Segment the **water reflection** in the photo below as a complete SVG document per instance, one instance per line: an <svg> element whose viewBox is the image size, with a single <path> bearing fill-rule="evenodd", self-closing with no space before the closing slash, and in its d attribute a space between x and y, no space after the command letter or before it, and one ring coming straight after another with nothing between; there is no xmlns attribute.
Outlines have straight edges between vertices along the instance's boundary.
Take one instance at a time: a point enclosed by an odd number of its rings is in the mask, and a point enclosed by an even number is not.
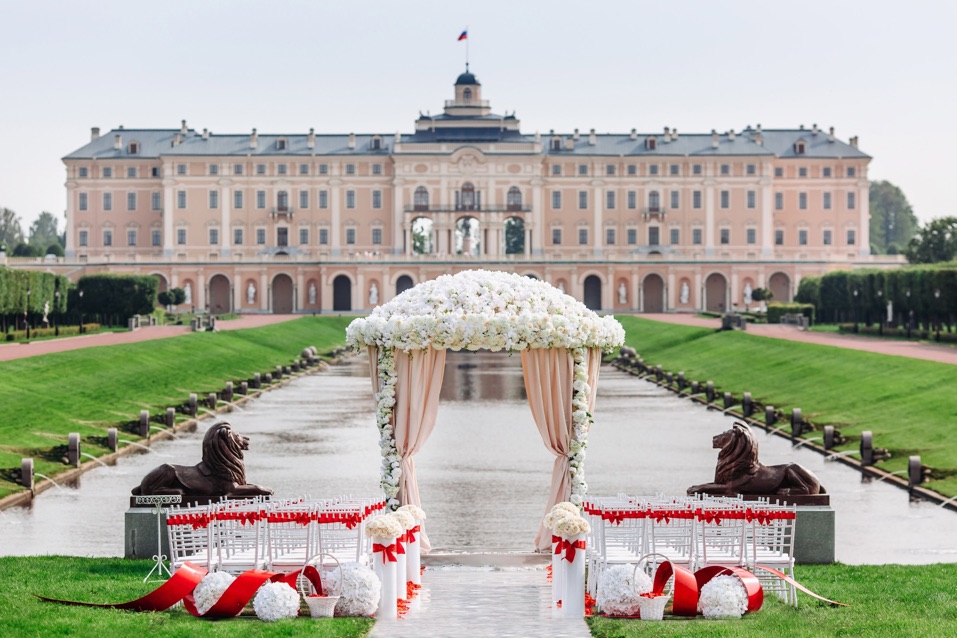
<svg viewBox="0 0 957 638"><path fill-rule="evenodd" d="M415 461L421 496L429 516L428 531L436 548L530 549L546 501L553 459L538 434L525 399L520 357L499 353L449 353L436 428ZM356 357L326 372L296 380L282 390L270 392L227 418L252 440L246 463L248 480L274 488L279 496L352 494L369 495L377 493L380 456L374 422L374 405L365 357ZM717 452L711 448L711 436L728 428L732 419L607 367L601 373L595 419L589 440L587 478L592 494L683 493L688 486L711 479ZM950 538L956 522L954 514L924 502L909 504L906 492L885 483L862 484L860 473L808 450L793 450L786 439L756 432L765 464L798 461L817 474L829 491L837 516L837 558L846 563L925 563L957 560ZM192 463L199 461L204 424L198 431L156 445L157 453L123 457L116 465L84 474L81 489L50 490L37 498L31 508L8 509L0 520L0 554L33 554L122 555L123 518L131 488L151 469L161 462Z"/></svg>

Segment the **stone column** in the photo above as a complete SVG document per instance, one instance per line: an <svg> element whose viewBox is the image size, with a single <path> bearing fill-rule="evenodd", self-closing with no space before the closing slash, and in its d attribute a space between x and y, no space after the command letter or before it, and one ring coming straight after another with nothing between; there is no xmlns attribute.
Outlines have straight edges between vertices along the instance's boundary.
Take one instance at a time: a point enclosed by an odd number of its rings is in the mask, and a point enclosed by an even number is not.
<svg viewBox="0 0 957 638"><path fill-rule="evenodd" d="M231 252L231 199L231 191L232 179L225 178L219 181L220 189L221 223L220 239L222 255L229 256ZM228 168L224 164L223 169Z"/></svg>
<svg viewBox="0 0 957 638"><path fill-rule="evenodd" d="M533 236L532 229L526 225L525 230L525 248L524 253L527 258L531 256L532 252L532 240ZM541 253L540 249L536 252L539 254Z"/></svg>
<svg viewBox="0 0 957 638"><path fill-rule="evenodd" d="M174 188L176 183L174 178L170 177L173 173L173 168L172 164L168 163L163 166L164 175L168 175L161 181L164 188L163 205L163 249L164 255L168 257L173 255L175 248L174 223L175 199L175 193Z"/></svg>
<svg viewBox="0 0 957 638"><path fill-rule="evenodd" d="M208 295L207 282L204 270L200 269L197 273L195 290L194 292L195 296L194 303L195 307L200 311L206 310Z"/></svg>
<svg viewBox="0 0 957 638"><path fill-rule="evenodd" d="M258 293L259 310L263 312L268 312L270 305L270 291L267 273L265 269L260 269L260 283Z"/></svg>
<svg viewBox="0 0 957 638"><path fill-rule="evenodd" d="M710 178L705 180L704 196L705 194L705 234L704 243L706 255L711 256L714 254L714 232L715 228L714 215L714 197L715 183L714 179Z"/></svg>

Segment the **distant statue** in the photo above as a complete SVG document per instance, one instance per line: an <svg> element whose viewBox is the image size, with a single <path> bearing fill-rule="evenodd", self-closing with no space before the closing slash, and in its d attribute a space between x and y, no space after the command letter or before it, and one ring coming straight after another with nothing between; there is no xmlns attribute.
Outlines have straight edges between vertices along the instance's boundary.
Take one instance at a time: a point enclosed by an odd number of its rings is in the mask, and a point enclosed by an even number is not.
<svg viewBox="0 0 957 638"><path fill-rule="evenodd" d="M251 280L248 285L246 293L247 303L251 305L255 303L256 295L256 288L253 282Z"/></svg>
<svg viewBox="0 0 957 638"><path fill-rule="evenodd" d="M370 306L374 306L378 305L379 295L377 286L375 282L373 282L370 287L368 301Z"/></svg>
<svg viewBox="0 0 957 638"><path fill-rule="evenodd" d="M746 282L743 290L744 302L745 306L750 306L752 302L752 292L753 292L751 287L750 282Z"/></svg>
<svg viewBox="0 0 957 638"><path fill-rule="evenodd" d="M690 495L702 493L723 496L733 496L738 494L773 495L812 495L827 494L815 475L801 465L794 463L770 466L765 466L758 461L758 444L749 426L736 421L731 429L713 437L713 447L720 449L715 470L714 482L690 487L686 492Z"/></svg>
<svg viewBox="0 0 957 638"><path fill-rule="evenodd" d="M627 288L624 282L620 282L618 289L618 300L621 305L627 303Z"/></svg>
<svg viewBox="0 0 957 638"><path fill-rule="evenodd" d="M317 291L316 286L314 282L310 282L308 290L308 302L312 305L316 303Z"/></svg>
<svg viewBox="0 0 957 638"><path fill-rule="evenodd" d="M43 309L43 315L42 322L45 324L49 324L48 317L50 306L49 301L45 301Z"/></svg>
<svg viewBox="0 0 957 638"><path fill-rule="evenodd" d="M892 301L888 301L887 308L887 323L893 323L894 318L893 303Z"/></svg>
<svg viewBox="0 0 957 638"><path fill-rule="evenodd" d="M679 299L681 304L687 304L689 301L690 290L687 281L683 281L681 286L680 291Z"/></svg>
<svg viewBox="0 0 957 638"><path fill-rule="evenodd" d="M201 462L193 466L164 464L149 472L132 491L132 495L182 495L184 502L193 497L247 497L273 494L272 490L246 482L243 451L248 450L249 439L235 432L228 422L218 422L211 427L204 436L202 447L203 457Z"/></svg>
<svg viewBox="0 0 957 638"><path fill-rule="evenodd" d="M563 293L565 293L566 292L564 282L559 282L558 286L558 290Z"/></svg>
<svg viewBox="0 0 957 638"><path fill-rule="evenodd" d="M184 291L184 303L188 305L192 305L192 291L190 282L186 282L186 283L183 289Z"/></svg>

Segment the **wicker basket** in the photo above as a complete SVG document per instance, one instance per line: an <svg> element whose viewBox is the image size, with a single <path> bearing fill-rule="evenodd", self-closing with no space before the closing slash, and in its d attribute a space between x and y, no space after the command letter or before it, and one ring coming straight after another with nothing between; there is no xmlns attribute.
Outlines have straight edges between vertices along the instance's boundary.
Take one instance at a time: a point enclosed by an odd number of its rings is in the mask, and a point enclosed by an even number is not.
<svg viewBox="0 0 957 638"><path fill-rule="evenodd" d="M663 620L664 611L669 599L669 595L661 595L653 597L640 597L638 601L640 610L640 619L650 621L659 621Z"/></svg>
<svg viewBox="0 0 957 638"><path fill-rule="evenodd" d="M342 580L342 570L341 565L336 557L329 554L323 554L307 562L306 566L311 565L314 561L319 560L319 564L317 568L321 573L321 560L324 556L328 556L334 560L339 571L338 586L338 590L332 595L325 595L325 590L319 594L308 594L308 579L301 577L298 580L299 587L302 597L309 609L311 618L328 618L333 617L336 605L340 597Z"/></svg>

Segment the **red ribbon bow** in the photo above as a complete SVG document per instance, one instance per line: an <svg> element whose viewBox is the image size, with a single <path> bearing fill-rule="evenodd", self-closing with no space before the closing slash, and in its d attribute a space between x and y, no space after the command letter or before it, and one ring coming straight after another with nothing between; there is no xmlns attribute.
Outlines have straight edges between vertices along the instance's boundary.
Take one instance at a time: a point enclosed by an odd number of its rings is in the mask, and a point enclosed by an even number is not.
<svg viewBox="0 0 957 638"><path fill-rule="evenodd" d="M373 553L382 553L382 561L384 565L387 562L397 562L396 549L396 543L385 545L374 543L372 547Z"/></svg>
<svg viewBox="0 0 957 638"><path fill-rule="evenodd" d="M563 559L569 562L574 562L577 549L586 550L586 545L584 540L579 540L574 542L570 542L566 539L561 539L560 545L555 549L557 550L564 551Z"/></svg>

